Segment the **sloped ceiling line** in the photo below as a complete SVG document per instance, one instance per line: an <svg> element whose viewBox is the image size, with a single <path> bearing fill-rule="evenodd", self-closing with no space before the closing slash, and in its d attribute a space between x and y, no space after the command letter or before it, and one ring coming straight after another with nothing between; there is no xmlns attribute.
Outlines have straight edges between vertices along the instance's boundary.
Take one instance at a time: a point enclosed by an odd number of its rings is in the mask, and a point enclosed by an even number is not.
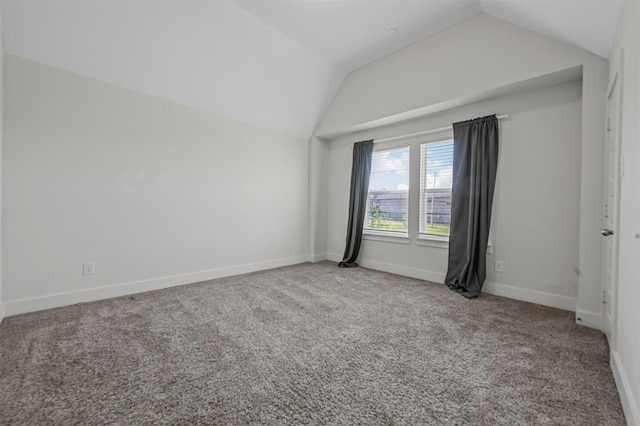
<svg viewBox="0 0 640 426"><path fill-rule="evenodd" d="M194 107L219 115L308 140L348 73L483 12L605 57L609 55L624 0L556 1L524 0L445 0L411 1L400 0L358 1L241 0L231 1L149 2L96 0L84 1L36 0L2 0L1 5L3 39L7 53Z"/></svg>

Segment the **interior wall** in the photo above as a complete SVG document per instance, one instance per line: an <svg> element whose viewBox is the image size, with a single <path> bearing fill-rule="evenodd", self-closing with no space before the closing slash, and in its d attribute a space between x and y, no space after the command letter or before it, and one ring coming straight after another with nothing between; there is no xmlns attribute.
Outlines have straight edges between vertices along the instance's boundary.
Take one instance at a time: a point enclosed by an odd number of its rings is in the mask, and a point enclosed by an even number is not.
<svg viewBox="0 0 640 426"><path fill-rule="evenodd" d="M326 232L328 219L326 201L319 205L319 200L327 200L328 194L327 182L326 181L328 162L327 158L329 146L329 142L325 139L314 137L309 142L309 177L308 200L309 210L308 233L309 239L308 243L309 261L314 262L327 259L327 237Z"/></svg>
<svg viewBox="0 0 640 426"><path fill-rule="evenodd" d="M355 141L413 133L421 130L444 127L451 123L487 115L508 113L510 117L500 122L499 166L493 208L491 237L492 253L487 255L489 267L485 291L571 310L575 310L578 295L579 225L576 220L580 209L581 81L576 81L549 88L502 97L456 109L440 115L397 126L353 134L332 141L329 150L328 219L329 259L340 261L346 233L352 148ZM410 240L394 240L365 235L360 258L361 265L443 283L447 267L447 245L425 246L418 239L418 203L410 203ZM411 145L411 185L416 194L419 188L419 143L452 138L450 130L436 134L375 145L374 150ZM504 273L494 273L493 264L497 259L504 263Z"/></svg>
<svg viewBox="0 0 640 426"><path fill-rule="evenodd" d="M0 5L5 19L5 41L7 53L170 100L259 127L308 139L344 78L345 73L247 11L236 1L3 1Z"/></svg>
<svg viewBox="0 0 640 426"><path fill-rule="evenodd" d="M2 217L2 178L3 174L2 165L3 137L3 125L4 93L4 50L2 36L2 29L0 24L0 241L2 236L1 215ZM4 317L3 289L2 280L2 254L1 243L0 246L0 323ZM2 20L0 16L0 23Z"/></svg>
<svg viewBox="0 0 640 426"><path fill-rule="evenodd" d="M2 218L4 263L3 296L7 315L251 271L305 261L307 250L307 141L252 126L7 54L5 58L6 112L3 169L4 214ZM83 276L84 262L95 262L95 275Z"/></svg>
<svg viewBox="0 0 640 426"><path fill-rule="evenodd" d="M640 9L638 1L626 1L622 13L618 31L610 59L610 75L612 79L620 64L621 49L624 49L622 73L622 108L621 151L624 167L624 174L621 178L620 197L619 234L618 238L619 250L617 313L617 323L615 345L611 347L611 361L627 420L630 425L640 425L640 334L637 329L640 322L640 288L638 281L640 274L640 186L640 127L638 121L640 114Z"/></svg>
<svg viewBox="0 0 640 426"><path fill-rule="evenodd" d="M505 86L575 66L585 66L585 71L597 67L604 67L606 72L607 61L590 53L486 14L480 14L470 19L353 72L348 75L316 130L316 135L321 136L350 132L364 125L403 114L408 115L413 111L427 110L439 104L481 93L488 90Z"/></svg>
<svg viewBox="0 0 640 426"><path fill-rule="evenodd" d="M603 167L601 159L604 134L605 94L607 81L608 65L606 60L584 51L487 15L481 14L456 26L349 74L318 127L314 138L330 138L400 122L413 118L428 116L486 98L487 94L498 92L504 93L520 83L577 67L582 69L581 149L580 202L579 215L573 219L579 223L579 263L577 315L585 325L600 328L601 247L600 224ZM321 187L331 175L330 169L324 176L312 177L311 186ZM320 198L311 203L317 210L318 217L327 201ZM311 223L309 232L327 233L326 229ZM320 255L324 249L320 248L314 255Z"/></svg>

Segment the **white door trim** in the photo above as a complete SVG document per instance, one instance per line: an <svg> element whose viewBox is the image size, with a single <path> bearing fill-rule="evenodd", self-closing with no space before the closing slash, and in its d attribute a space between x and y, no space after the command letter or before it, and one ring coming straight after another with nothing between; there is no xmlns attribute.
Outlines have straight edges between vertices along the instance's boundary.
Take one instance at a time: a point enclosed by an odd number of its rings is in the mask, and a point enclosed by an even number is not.
<svg viewBox="0 0 640 426"><path fill-rule="evenodd" d="M624 59L624 49L621 49L618 62L615 71L607 89L606 98L607 110L606 114L607 122L607 133L604 152L605 169L606 171L603 198L603 223L605 223L605 210L609 203L609 155L609 127L614 125L616 130L615 139L615 179L614 192L615 206L609 206L608 211L613 213L613 241L611 249L613 253L611 254L613 261L611 279L611 293L607 298L607 258L608 254L606 244L603 245L602 260L602 306L601 310L602 330L606 332L612 350L616 347L617 321L617 296L619 233L619 219L621 167L621 147L623 79ZM616 115L612 118L616 121L611 123L609 100L617 86ZM612 314L610 320L607 312L609 308Z"/></svg>

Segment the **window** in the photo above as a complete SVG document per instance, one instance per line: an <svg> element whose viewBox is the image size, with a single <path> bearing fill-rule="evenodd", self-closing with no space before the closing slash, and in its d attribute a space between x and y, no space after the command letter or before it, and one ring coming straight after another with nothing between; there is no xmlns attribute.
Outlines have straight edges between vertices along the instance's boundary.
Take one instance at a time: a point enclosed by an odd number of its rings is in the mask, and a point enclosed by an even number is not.
<svg viewBox="0 0 640 426"><path fill-rule="evenodd" d="M409 146L402 148L373 152L367 203L364 229L369 230L389 232L407 233L408 225L409 162Z"/></svg>
<svg viewBox="0 0 640 426"><path fill-rule="evenodd" d="M449 232L451 209L451 194L453 167L453 140L446 140L437 142L425 143L421 145L420 191L420 224L419 231L422 236L434 236L449 237Z"/></svg>

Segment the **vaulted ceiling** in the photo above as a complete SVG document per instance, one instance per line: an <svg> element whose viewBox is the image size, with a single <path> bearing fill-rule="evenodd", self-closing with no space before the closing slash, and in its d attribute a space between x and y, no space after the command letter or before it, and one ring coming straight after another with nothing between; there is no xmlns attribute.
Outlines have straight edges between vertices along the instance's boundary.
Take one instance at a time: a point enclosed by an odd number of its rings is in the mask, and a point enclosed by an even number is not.
<svg viewBox="0 0 640 426"><path fill-rule="evenodd" d="M607 58L610 52L622 7L622 0L436 0L414 1L390 0L330 1L326 0L148 1L123 1L101 0L71 1L47 0L41 1L1 0L2 29L5 52L265 128L308 139L347 73L410 45L480 13L486 13Z"/></svg>
<svg viewBox="0 0 640 426"><path fill-rule="evenodd" d="M591 52L602 57L608 57L622 6L622 1L612 0L441 0L405 1L289 1L237 0L236 4L345 72L351 71L430 36L477 14L484 12Z"/></svg>

